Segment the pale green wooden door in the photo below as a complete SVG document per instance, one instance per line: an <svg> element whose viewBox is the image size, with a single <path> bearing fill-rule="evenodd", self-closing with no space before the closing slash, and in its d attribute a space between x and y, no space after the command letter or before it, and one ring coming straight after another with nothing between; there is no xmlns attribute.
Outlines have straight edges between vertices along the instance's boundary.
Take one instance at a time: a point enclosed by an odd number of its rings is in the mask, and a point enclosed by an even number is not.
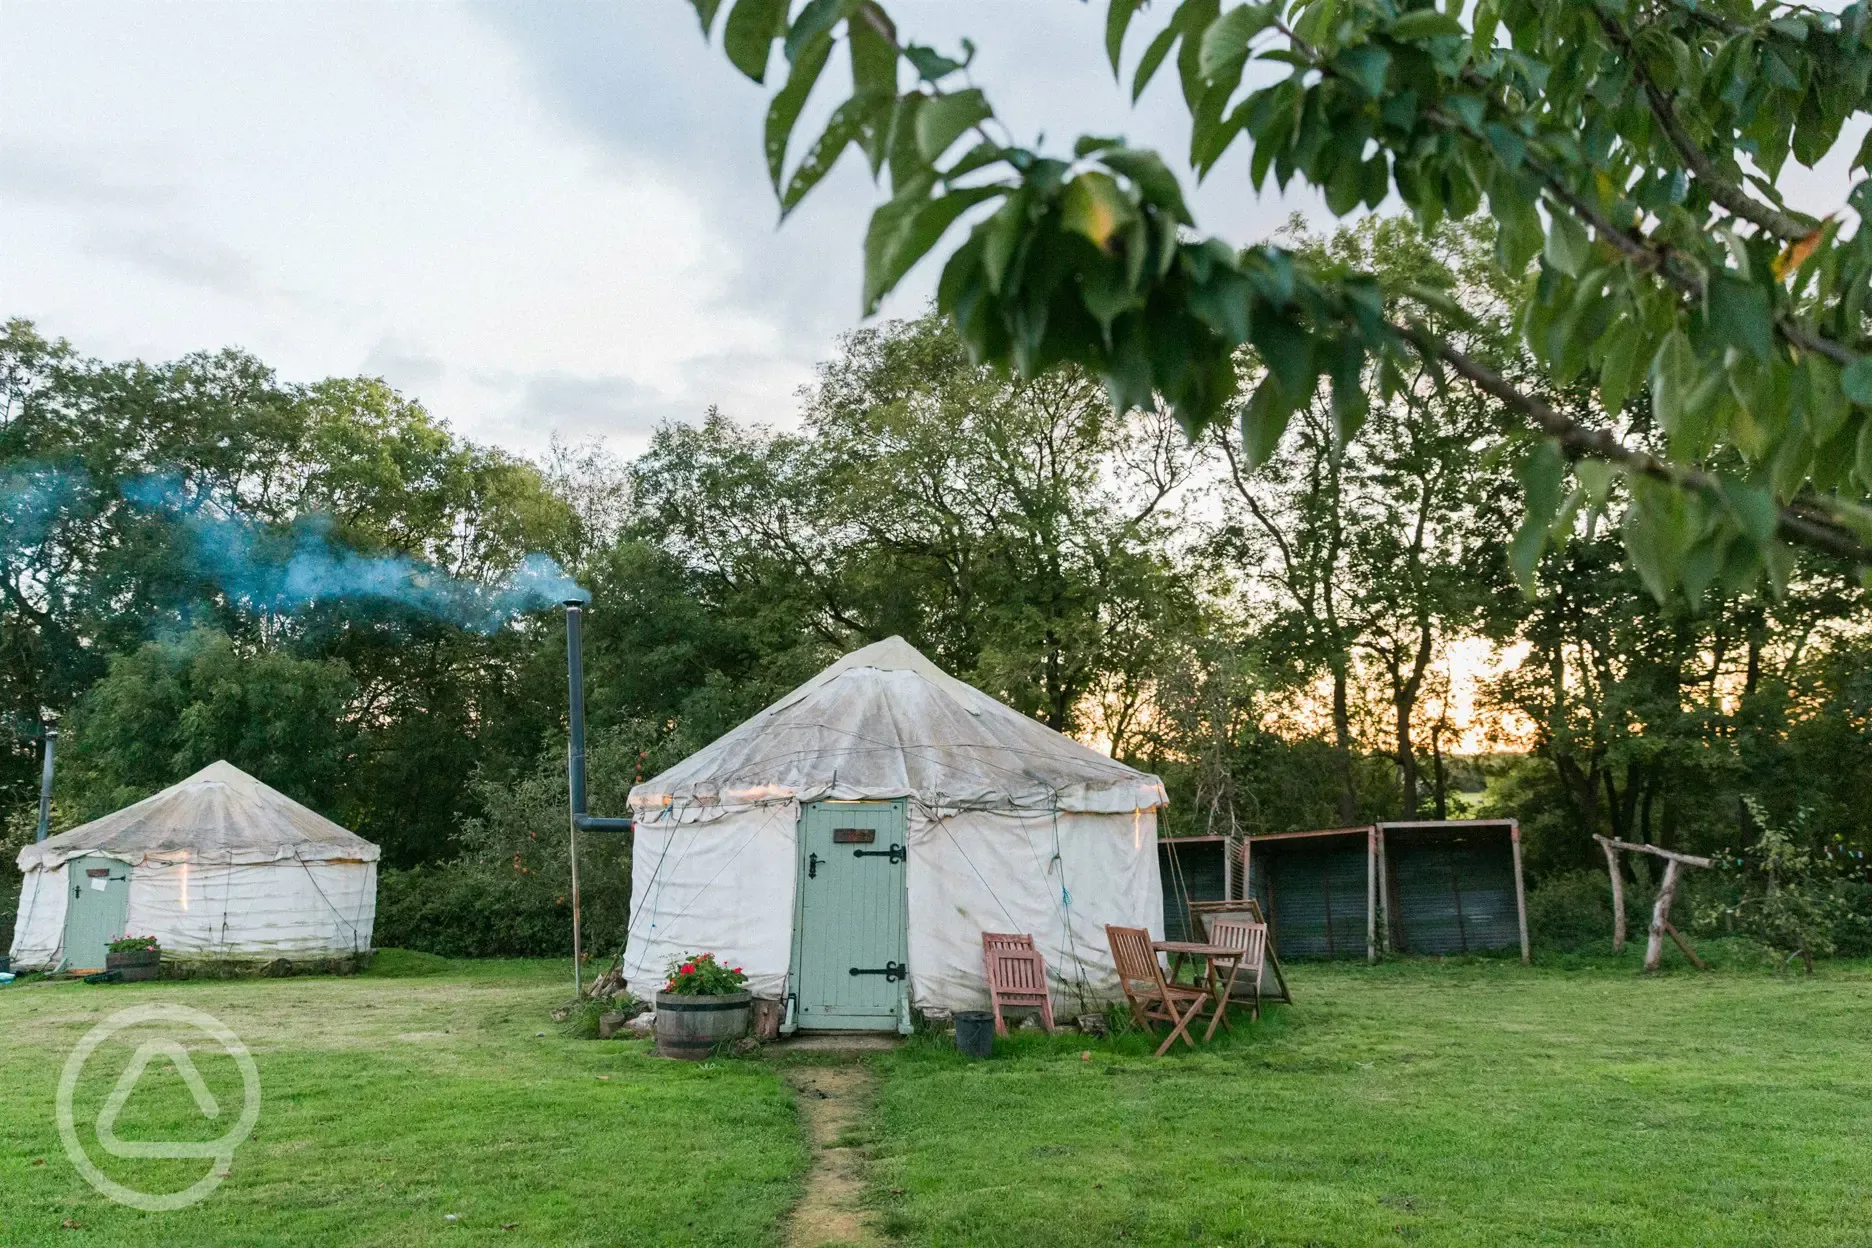
<svg viewBox="0 0 1872 1248"><path fill-rule="evenodd" d="M99 857L88 857L70 861L66 866L68 903L65 931L65 965L72 969L96 970L105 966L108 941L124 934L127 907L130 865L122 861Z"/></svg>
<svg viewBox="0 0 1872 1248"><path fill-rule="evenodd" d="M894 1029L907 1018L908 982L906 908L907 804L900 802L823 802L804 806L799 824L800 857L793 966L796 1024L803 1029Z"/></svg>

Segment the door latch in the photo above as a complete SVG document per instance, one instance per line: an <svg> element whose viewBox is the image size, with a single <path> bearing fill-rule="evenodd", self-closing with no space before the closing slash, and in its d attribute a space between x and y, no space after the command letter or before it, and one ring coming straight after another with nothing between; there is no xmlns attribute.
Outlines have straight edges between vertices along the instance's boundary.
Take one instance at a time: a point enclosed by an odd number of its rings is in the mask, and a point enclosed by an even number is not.
<svg viewBox="0 0 1872 1248"><path fill-rule="evenodd" d="M879 851L853 850L854 858L873 857L886 857L893 864L907 861L907 848L900 844L892 844L887 850Z"/></svg>
<svg viewBox="0 0 1872 1248"><path fill-rule="evenodd" d="M815 852L814 854L809 855L809 879L815 879L818 865L823 861Z"/></svg>
<svg viewBox="0 0 1872 1248"><path fill-rule="evenodd" d="M891 961L881 968L863 968L853 967L849 968L849 975L853 977L865 975L882 975L888 983L907 979L908 973L907 964Z"/></svg>

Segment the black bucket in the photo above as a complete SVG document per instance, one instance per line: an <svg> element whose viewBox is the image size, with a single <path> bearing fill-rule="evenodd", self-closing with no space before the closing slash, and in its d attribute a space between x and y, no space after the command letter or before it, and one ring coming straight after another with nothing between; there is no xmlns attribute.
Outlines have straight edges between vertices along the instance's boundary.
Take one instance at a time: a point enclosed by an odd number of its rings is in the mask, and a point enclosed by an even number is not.
<svg viewBox="0 0 1872 1248"><path fill-rule="evenodd" d="M963 1056L973 1058L986 1058L991 1055L994 1036L994 1017L990 1011L959 1011L954 1015L956 1048Z"/></svg>

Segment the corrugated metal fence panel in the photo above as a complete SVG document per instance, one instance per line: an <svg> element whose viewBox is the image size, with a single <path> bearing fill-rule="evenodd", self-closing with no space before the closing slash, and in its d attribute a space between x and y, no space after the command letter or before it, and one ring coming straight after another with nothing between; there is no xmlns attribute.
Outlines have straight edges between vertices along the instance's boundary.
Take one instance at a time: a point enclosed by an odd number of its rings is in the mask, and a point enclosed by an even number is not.
<svg viewBox="0 0 1872 1248"><path fill-rule="evenodd" d="M1367 842L1362 836L1257 846L1251 855L1252 869L1263 888L1256 893L1269 917L1275 949L1281 958L1365 956L1366 946L1367 892Z"/></svg>
<svg viewBox="0 0 1872 1248"><path fill-rule="evenodd" d="M1429 837L1387 834L1386 851L1397 907L1397 931L1402 952L1443 954L1499 949L1519 945L1519 932L1510 841L1505 827Z"/></svg>
<svg viewBox="0 0 1872 1248"><path fill-rule="evenodd" d="M1159 852L1166 939L1189 940L1198 938L1189 934L1189 901L1227 901L1227 841L1176 842L1159 840Z"/></svg>

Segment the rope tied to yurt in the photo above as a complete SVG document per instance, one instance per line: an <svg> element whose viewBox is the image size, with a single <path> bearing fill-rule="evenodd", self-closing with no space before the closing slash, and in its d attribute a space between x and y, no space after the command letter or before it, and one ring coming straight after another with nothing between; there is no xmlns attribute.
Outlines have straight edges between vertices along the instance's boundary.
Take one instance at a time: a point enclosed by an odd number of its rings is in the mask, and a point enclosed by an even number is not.
<svg viewBox="0 0 1872 1248"><path fill-rule="evenodd" d="M346 918L325 892L296 846L293 851L294 858L299 864L316 891L335 916L351 930L354 953L358 952L359 924L355 921Z"/></svg>
<svg viewBox="0 0 1872 1248"><path fill-rule="evenodd" d="M1059 822L1060 811L1056 791L1050 808L1053 845L1053 854L1048 870L1057 865L1060 872L1060 890L1062 917L1066 936L1066 943L1076 971L1076 983L1082 1011L1090 1011L1091 989L1086 976L1084 960L1078 951L1073 930L1071 893L1068 885L1060 835Z"/></svg>

